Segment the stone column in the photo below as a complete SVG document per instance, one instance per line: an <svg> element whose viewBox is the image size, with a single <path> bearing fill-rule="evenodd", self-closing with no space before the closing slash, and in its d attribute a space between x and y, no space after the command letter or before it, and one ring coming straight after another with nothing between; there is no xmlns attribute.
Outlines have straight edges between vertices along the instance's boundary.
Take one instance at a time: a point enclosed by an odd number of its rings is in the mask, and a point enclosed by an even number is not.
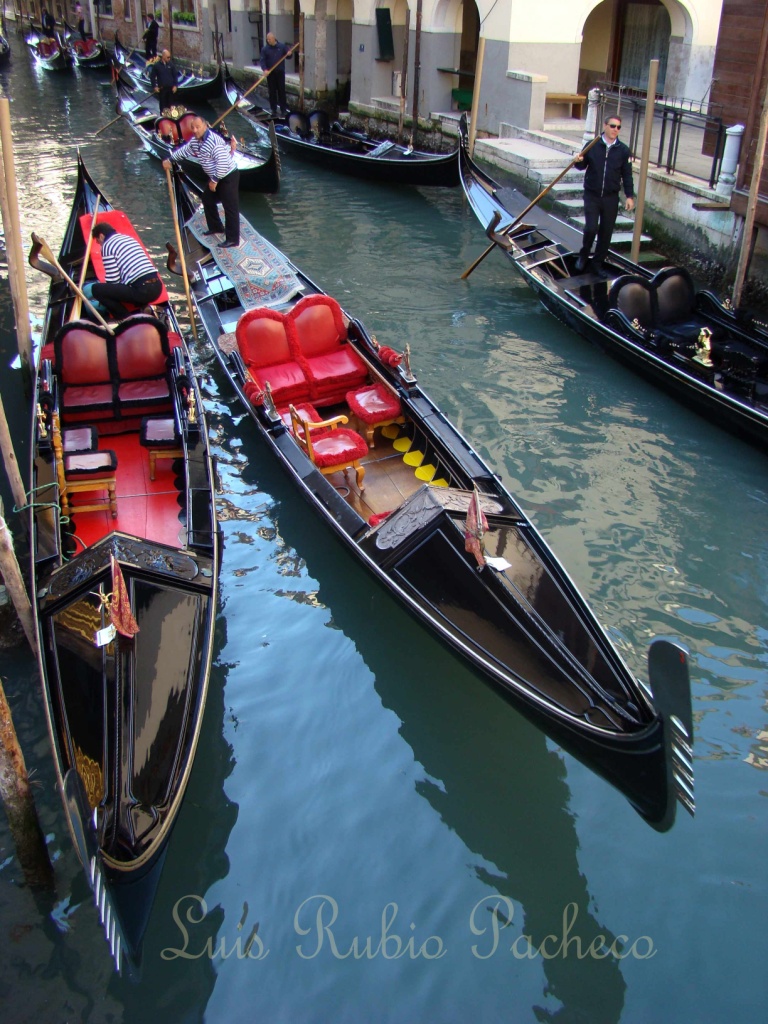
<svg viewBox="0 0 768 1024"><path fill-rule="evenodd" d="M588 92L588 107L584 133L582 137L582 146L584 147L595 138L598 133L599 105L600 99L600 89L594 88Z"/></svg>
<svg viewBox="0 0 768 1024"><path fill-rule="evenodd" d="M739 124L726 128L726 139L724 152L721 164L721 168L715 190L718 195L729 197L734 187L742 137L745 129L744 125Z"/></svg>

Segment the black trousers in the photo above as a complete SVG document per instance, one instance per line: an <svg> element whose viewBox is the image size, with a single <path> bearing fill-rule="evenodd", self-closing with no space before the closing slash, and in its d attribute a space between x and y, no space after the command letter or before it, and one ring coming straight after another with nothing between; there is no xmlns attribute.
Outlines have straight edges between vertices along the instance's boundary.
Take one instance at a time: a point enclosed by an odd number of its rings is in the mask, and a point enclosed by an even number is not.
<svg viewBox="0 0 768 1024"><path fill-rule="evenodd" d="M286 97L285 78L285 72L284 63L276 67L271 72L267 78L270 105L272 113L276 113L278 105L284 112L288 109Z"/></svg>
<svg viewBox="0 0 768 1024"><path fill-rule="evenodd" d="M212 191L206 186L202 201L208 230L218 232L224 231L226 235L226 241L239 244L240 236L239 213L239 169L236 168L218 182L216 190ZM218 208L218 203L221 203L224 211L224 223L223 226Z"/></svg>
<svg viewBox="0 0 768 1024"><path fill-rule="evenodd" d="M165 109L174 105L175 101L175 94L173 91L173 86L160 87L159 94L159 105L161 113Z"/></svg>
<svg viewBox="0 0 768 1024"><path fill-rule="evenodd" d="M584 203L585 225L583 236L583 242L580 255L586 259L588 258L594 241L597 235L597 242L594 255L594 262L598 264L604 261L608 253L618 211L619 197L617 193L601 197L585 191L584 196Z"/></svg>
<svg viewBox="0 0 768 1024"><path fill-rule="evenodd" d="M139 307L143 307L158 298L162 292L162 282L157 274L128 284L123 284L116 282L99 282L94 284L92 290L93 298L99 302L114 316L118 319L123 319L132 313L123 303L129 303Z"/></svg>

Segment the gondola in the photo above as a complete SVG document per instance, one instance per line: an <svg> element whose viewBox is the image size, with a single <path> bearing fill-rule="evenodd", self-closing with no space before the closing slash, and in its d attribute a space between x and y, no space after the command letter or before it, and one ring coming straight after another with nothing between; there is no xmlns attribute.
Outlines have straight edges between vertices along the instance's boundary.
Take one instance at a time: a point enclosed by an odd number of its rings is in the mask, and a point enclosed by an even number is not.
<svg viewBox="0 0 768 1024"><path fill-rule="evenodd" d="M215 75L210 77L202 76L202 68L199 76L180 68L180 81L175 95L179 103L192 106L220 97L224 86L224 67L219 66ZM113 55L120 79L128 88L144 92L151 89L148 63L142 54L135 50L128 50L123 46L115 32Z"/></svg>
<svg viewBox="0 0 768 1024"><path fill-rule="evenodd" d="M148 153L160 160L168 158L176 145L190 138L189 120L195 115L182 104L160 114L158 100L152 96L142 96L135 100L119 80L117 84L118 98L117 110L126 120ZM241 141L236 152L236 160L240 173L240 192L276 193L279 189L280 169L274 136L262 125L259 138L261 145L251 145ZM182 166L192 178L204 184L208 181L199 162L191 159L183 159Z"/></svg>
<svg viewBox="0 0 768 1024"><path fill-rule="evenodd" d="M0 66L4 65L9 61L11 53L11 47L6 37L0 34Z"/></svg>
<svg viewBox="0 0 768 1024"><path fill-rule="evenodd" d="M378 344L359 320L350 316L242 218L239 249L210 249L191 182L179 171L173 176L192 294L208 340L256 430L318 516L379 582L553 739L620 790L644 818L660 831L672 825L678 800L693 814L692 723L687 654L677 644L659 639L650 646L648 686L634 678L561 565L499 479L422 390L411 371L408 348L401 354Z"/></svg>
<svg viewBox="0 0 768 1024"><path fill-rule="evenodd" d="M58 36L49 37L34 29L27 37L26 41L36 64L46 70L56 71L71 70L73 59L69 50Z"/></svg>
<svg viewBox="0 0 768 1024"><path fill-rule="evenodd" d="M330 122L326 112L318 110L308 114L292 111L285 120L274 122L278 144L286 154L333 171L369 180L398 185L456 187L459 183L456 151L438 154L415 150L389 140L377 141L364 134L345 129L339 122ZM243 98L243 91L228 74L224 82L227 101L255 128L263 123L266 111Z"/></svg>
<svg viewBox="0 0 768 1024"><path fill-rule="evenodd" d="M107 326L80 318L70 287L58 273L42 241L36 238L29 262L52 276L37 365L31 441L31 559L39 664L54 760L68 825L93 892L117 967L130 973L140 968L142 943L171 834L192 768L206 699L214 638L219 558L212 471L203 406L187 348L165 290L154 306L155 316L144 311ZM98 246L86 249L94 219L108 221L123 233L134 233L129 219L103 198L78 155L78 186L57 263L75 283L104 275Z"/></svg>
<svg viewBox="0 0 768 1024"><path fill-rule="evenodd" d="M708 291L697 291L686 268L668 265L654 272L612 250L605 264L607 276L577 272L574 241L563 234L567 228L539 208L529 212L522 224L516 221L527 202L512 190L503 188L473 162L468 152L466 118L462 121L459 159L462 187L472 209L492 242L496 243L546 307L565 324L715 423L768 453L768 328Z"/></svg>
<svg viewBox="0 0 768 1024"><path fill-rule="evenodd" d="M79 67L90 69L101 69L111 67L112 63L111 55L102 41L89 37L83 40L78 32L64 21L64 42L70 51L75 64Z"/></svg>

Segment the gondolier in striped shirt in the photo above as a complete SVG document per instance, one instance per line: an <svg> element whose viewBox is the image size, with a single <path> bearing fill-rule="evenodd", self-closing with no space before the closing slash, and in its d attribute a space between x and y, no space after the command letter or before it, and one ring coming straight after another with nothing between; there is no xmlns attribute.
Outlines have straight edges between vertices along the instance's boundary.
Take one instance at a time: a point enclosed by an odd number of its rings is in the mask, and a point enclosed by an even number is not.
<svg viewBox="0 0 768 1024"><path fill-rule="evenodd" d="M146 307L162 294L162 281L141 244L133 237L119 233L110 223L100 222L92 228L92 237L101 245L101 256L105 273L105 281L88 284L84 290L88 297L96 300L110 313L118 319L123 319L137 310L127 309L126 302L138 307Z"/></svg>
<svg viewBox="0 0 768 1024"><path fill-rule="evenodd" d="M234 154L237 143L233 135L229 143L210 128L202 117L197 116L191 122L193 137L172 152L170 158L163 161L163 166L170 169L171 161L178 162L185 157L198 159L209 180L208 187L202 198L207 227L206 236L225 232L225 241L217 243L220 248L239 247L239 173ZM218 208L219 201L224 208L224 226Z"/></svg>

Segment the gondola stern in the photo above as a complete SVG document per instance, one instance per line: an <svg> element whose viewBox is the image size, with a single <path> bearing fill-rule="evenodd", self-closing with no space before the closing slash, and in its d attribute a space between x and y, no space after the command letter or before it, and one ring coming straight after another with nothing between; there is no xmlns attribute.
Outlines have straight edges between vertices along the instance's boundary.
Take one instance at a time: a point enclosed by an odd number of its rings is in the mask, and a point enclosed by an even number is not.
<svg viewBox="0 0 768 1024"><path fill-rule="evenodd" d="M688 652L681 644L658 638L652 644L649 651L649 679L655 706L663 723L664 742L670 811L673 820L676 803L680 804L691 816L695 816L695 803L693 757L693 724Z"/></svg>

